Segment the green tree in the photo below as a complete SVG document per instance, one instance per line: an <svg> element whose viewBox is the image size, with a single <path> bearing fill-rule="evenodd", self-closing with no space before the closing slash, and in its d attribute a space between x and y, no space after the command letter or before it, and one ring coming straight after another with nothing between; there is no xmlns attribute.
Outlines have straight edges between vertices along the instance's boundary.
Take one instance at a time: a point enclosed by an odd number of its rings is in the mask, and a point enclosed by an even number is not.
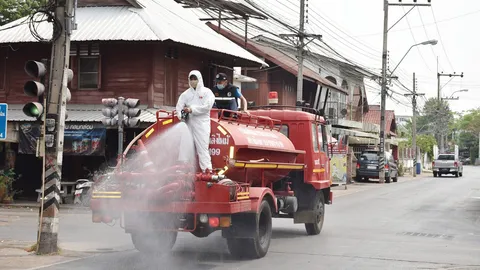
<svg viewBox="0 0 480 270"><path fill-rule="evenodd" d="M417 146L419 149L421 153L427 153L428 156L431 160L433 157L433 148L436 144L437 146L437 141L433 135L429 134L421 134L417 135ZM410 136L407 141L403 141L399 143L399 148L402 149L407 148L411 148L412 146L412 137Z"/></svg>
<svg viewBox="0 0 480 270"><path fill-rule="evenodd" d="M439 142L440 133L445 135L449 134L453 127L454 122L455 123L452 111L450 110L449 105L447 101L443 100L439 103L437 98L431 98L426 101L421 114L417 119L417 133L424 134L434 134Z"/></svg>
<svg viewBox="0 0 480 270"><path fill-rule="evenodd" d="M455 124L455 128L457 131L457 143L459 147L462 152L467 152L472 160L478 156L480 127L480 109L475 109L469 111L458 119Z"/></svg>
<svg viewBox="0 0 480 270"><path fill-rule="evenodd" d="M436 144L437 146L437 141L433 135L429 135L423 134L417 136L417 145L420 149L421 153L427 153L428 156L431 161L433 158L433 148Z"/></svg>
<svg viewBox="0 0 480 270"><path fill-rule="evenodd" d="M0 25L3 25L21 18L27 16L31 14L38 9L46 4L48 2L45 0L0 0Z"/></svg>

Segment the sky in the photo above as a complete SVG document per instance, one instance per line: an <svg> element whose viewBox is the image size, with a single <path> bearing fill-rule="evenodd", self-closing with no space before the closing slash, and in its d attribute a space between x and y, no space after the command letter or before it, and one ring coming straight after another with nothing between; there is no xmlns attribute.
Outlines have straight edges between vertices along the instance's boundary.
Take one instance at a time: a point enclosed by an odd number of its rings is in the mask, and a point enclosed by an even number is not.
<svg viewBox="0 0 480 270"><path fill-rule="evenodd" d="M417 79L417 93L425 93L425 98L419 96L418 103L421 108L427 98L437 97L437 56L439 61L438 70L446 74L463 72L464 77L441 77L442 97L451 97L454 91L468 88L468 92L457 92L454 96L460 99L448 101L453 111L459 112L480 107L480 97L477 93L480 87L480 71L476 60L480 60L480 50L478 50L476 28L480 23L480 0L432 0L432 7L416 7L404 18L390 30L388 36L389 66L392 71L412 45L434 39L439 41L436 45L422 45L413 47L394 73L407 88L413 89L413 71ZM308 0L308 21L305 26L309 33L322 35L322 39L342 55L358 64L379 72L381 71L381 60L383 21L383 0ZM299 0L254 0L276 14L283 20L298 28L299 23ZM409 91L394 84L393 89L397 94L387 100L387 109L394 109L397 115L412 115L411 98L402 96ZM379 85L371 81L366 81L366 86L369 104L380 104ZM389 6L389 28L411 8L410 7ZM403 0L402 3L413 3L413 0ZM417 3L427 3L427 0L417 0ZM389 3L398 3L398 0L389 0Z"/></svg>

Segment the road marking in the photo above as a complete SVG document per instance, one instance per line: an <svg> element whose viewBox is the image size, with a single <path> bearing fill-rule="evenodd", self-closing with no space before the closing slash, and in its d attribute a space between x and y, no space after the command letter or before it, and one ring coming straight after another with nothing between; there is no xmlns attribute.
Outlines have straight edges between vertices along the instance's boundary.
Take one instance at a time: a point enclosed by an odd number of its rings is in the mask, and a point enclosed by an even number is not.
<svg viewBox="0 0 480 270"><path fill-rule="evenodd" d="M36 267L27 269L25 270L31 270L44 269L50 267L59 265L73 262L78 261L84 259L90 258L96 256L96 254L91 256L81 257L77 258L68 260L55 263L43 266Z"/></svg>

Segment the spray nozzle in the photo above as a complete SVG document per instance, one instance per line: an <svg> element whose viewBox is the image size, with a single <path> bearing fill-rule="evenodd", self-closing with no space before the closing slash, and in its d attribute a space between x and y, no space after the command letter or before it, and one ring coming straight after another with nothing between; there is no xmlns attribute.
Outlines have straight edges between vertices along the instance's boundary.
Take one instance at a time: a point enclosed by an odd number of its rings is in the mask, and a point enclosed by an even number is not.
<svg viewBox="0 0 480 270"><path fill-rule="evenodd" d="M181 113L181 121L186 122L188 119L189 113L184 110L182 110Z"/></svg>

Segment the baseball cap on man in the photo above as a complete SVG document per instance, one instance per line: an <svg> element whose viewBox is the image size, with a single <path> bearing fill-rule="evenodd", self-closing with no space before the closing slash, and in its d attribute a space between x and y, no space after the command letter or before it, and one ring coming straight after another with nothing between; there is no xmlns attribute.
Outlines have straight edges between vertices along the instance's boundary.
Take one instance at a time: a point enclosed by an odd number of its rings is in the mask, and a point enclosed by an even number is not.
<svg viewBox="0 0 480 270"><path fill-rule="evenodd" d="M219 73L218 75L217 73L216 80L217 81L223 81L228 79L226 74L224 73Z"/></svg>

